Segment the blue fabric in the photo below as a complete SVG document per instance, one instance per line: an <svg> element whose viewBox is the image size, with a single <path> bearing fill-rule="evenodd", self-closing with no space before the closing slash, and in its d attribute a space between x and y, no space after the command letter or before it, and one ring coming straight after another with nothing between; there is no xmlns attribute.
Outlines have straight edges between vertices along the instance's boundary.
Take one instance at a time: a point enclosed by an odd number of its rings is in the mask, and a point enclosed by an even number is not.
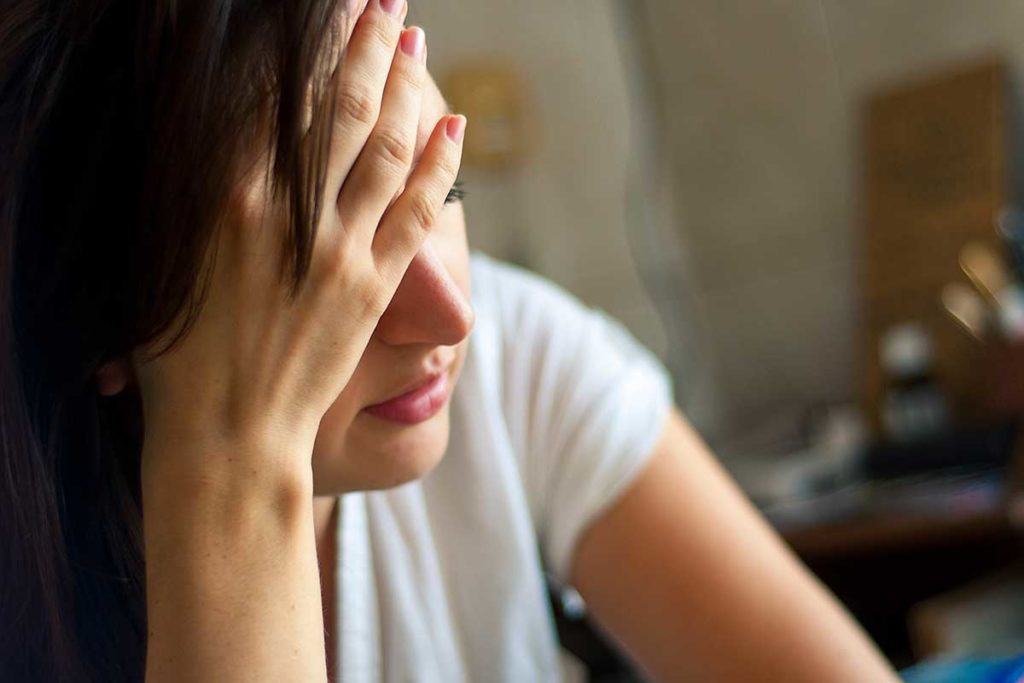
<svg viewBox="0 0 1024 683"><path fill-rule="evenodd" d="M1024 655L996 660L955 660L927 662L905 670L901 674L905 683L1019 683L1024 681Z"/></svg>

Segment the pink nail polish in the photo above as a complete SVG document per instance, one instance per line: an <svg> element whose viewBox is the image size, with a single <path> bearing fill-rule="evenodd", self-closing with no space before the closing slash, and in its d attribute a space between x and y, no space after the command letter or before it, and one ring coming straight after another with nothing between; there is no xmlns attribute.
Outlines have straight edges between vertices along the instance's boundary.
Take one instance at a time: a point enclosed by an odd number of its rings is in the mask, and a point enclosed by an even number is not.
<svg viewBox="0 0 1024 683"><path fill-rule="evenodd" d="M388 14L393 16L397 16L401 10L404 0L379 0L381 8Z"/></svg>
<svg viewBox="0 0 1024 683"><path fill-rule="evenodd" d="M446 124L446 134L451 141L457 144L462 142L464 136L466 124L466 117L462 115L458 115L450 118Z"/></svg>
<svg viewBox="0 0 1024 683"><path fill-rule="evenodd" d="M422 59L425 45L425 33L418 27L413 27L403 31L400 40L400 46L403 53L415 59Z"/></svg>

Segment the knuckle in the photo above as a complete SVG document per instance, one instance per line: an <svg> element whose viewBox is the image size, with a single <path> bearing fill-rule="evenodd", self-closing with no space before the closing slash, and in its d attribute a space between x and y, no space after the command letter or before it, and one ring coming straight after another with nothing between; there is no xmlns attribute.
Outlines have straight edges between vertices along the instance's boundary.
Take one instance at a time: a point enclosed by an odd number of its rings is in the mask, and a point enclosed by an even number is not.
<svg viewBox="0 0 1024 683"><path fill-rule="evenodd" d="M349 259L350 251L348 241L336 230L318 231L313 257L315 261L315 269L323 282L337 282L339 278L345 278L349 269Z"/></svg>
<svg viewBox="0 0 1024 683"><path fill-rule="evenodd" d="M457 178L459 169L459 160L454 154L446 154L441 156L437 163L437 170L442 180L446 191Z"/></svg>
<svg viewBox="0 0 1024 683"><path fill-rule="evenodd" d="M390 76L399 86L415 91L422 89L423 77L423 70L406 64L402 65L398 65L391 72Z"/></svg>
<svg viewBox="0 0 1024 683"><path fill-rule="evenodd" d="M384 49L392 52L397 42L397 35L389 20L376 13L363 14L363 19L361 27L361 39L367 42L372 49Z"/></svg>
<svg viewBox="0 0 1024 683"><path fill-rule="evenodd" d="M371 277L366 279L353 293L353 297L356 305L361 312L363 317L371 319L379 317L383 312L387 306L387 298L382 288L375 279Z"/></svg>
<svg viewBox="0 0 1024 683"><path fill-rule="evenodd" d="M411 166L414 150L412 139L408 134L392 129L380 129L373 134L373 148L378 158L389 167L404 170Z"/></svg>
<svg viewBox="0 0 1024 683"><path fill-rule="evenodd" d="M437 214L437 208L431 199L431 195L426 192L420 192L413 195L410 199L409 210L414 226L423 232L427 232L432 228Z"/></svg>
<svg viewBox="0 0 1024 683"><path fill-rule="evenodd" d="M330 281L334 281L341 277L345 273L346 265L345 252L337 245L332 245L328 248L325 247L321 263L321 270L325 278Z"/></svg>
<svg viewBox="0 0 1024 683"><path fill-rule="evenodd" d="M343 122L353 122L364 127L372 126L377 120L379 105L375 98L368 93L365 89L352 82L340 85L338 93L336 108L339 119Z"/></svg>

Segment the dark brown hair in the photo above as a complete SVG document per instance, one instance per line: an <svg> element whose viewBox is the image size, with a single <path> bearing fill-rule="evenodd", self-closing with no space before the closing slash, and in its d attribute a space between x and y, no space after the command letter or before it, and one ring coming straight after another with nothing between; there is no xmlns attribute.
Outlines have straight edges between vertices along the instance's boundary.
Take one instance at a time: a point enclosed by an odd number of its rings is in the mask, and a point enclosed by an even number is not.
<svg viewBox="0 0 1024 683"><path fill-rule="evenodd" d="M297 288L308 267L320 204L333 105L325 54L337 54L336 0L6 0L0 19L0 680L141 680L144 670L146 630L138 464L142 434L140 397L130 391L109 399L97 396L94 376L101 364L153 341L184 320L177 332L183 334L202 302L203 264L245 150L262 145L272 160L269 170L275 195L288 207L283 272ZM311 129L306 130L309 103L313 104Z"/></svg>

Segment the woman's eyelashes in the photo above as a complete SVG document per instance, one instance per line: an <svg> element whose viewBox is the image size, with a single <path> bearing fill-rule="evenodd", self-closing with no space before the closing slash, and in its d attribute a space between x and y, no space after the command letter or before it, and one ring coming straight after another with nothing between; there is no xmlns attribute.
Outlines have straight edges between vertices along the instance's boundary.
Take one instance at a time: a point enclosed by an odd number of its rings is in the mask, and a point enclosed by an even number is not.
<svg viewBox="0 0 1024 683"><path fill-rule="evenodd" d="M456 180L452 188L449 192L445 200L445 204L461 201L465 196L466 192L464 188L464 182L461 180Z"/></svg>

